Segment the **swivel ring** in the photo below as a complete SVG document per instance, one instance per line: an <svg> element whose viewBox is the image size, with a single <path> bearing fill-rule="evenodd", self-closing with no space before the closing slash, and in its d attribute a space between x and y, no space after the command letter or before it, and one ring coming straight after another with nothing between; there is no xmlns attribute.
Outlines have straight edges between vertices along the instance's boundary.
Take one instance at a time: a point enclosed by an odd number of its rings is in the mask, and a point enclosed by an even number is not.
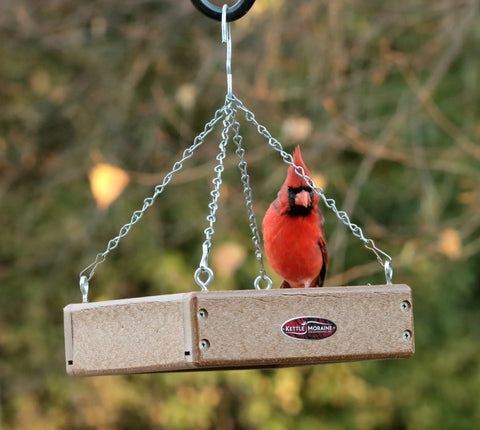
<svg viewBox="0 0 480 430"><path fill-rule="evenodd" d="M256 0L239 0L237 3L227 9L226 18L228 22L234 21L244 16L250 9L255 1ZM222 21L222 9L214 5L207 0L191 0L192 4L205 15L218 21Z"/></svg>

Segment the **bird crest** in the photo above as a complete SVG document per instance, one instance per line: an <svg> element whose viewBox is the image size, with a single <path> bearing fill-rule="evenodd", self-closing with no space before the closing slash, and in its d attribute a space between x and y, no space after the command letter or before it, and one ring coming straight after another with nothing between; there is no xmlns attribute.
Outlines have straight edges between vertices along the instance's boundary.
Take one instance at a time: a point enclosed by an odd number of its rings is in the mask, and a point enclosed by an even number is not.
<svg viewBox="0 0 480 430"><path fill-rule="evenodd" d="M291 165L289 168L288 173L286 179L279 192L278 196L282 204L284 205L288 204L289 189L297 189L310 187L309 186L306 181L296 172L295 168ZM308 169L305 165L302 158L300 148L301 147L297 146L293 154L293 163L297 166L302 167L305 175L311 179L310 173ZM318 201L318 195L314 193L313 198L313 206L317 205ZM286 210L286 206L282 209Z"/></svg>
<svg viewBox="0 0 480 430"><path fill-rule="evenodd" d="M295 188L304 187L309 186L304 179L296 173L294 166L290 166L288 172L287 178L285 182L288 187ZM293 162L295 165L303 168L305 175L311 178L309 171L305 165L302 158L300 148L298 145L295 149L293 156Z"/></svg>

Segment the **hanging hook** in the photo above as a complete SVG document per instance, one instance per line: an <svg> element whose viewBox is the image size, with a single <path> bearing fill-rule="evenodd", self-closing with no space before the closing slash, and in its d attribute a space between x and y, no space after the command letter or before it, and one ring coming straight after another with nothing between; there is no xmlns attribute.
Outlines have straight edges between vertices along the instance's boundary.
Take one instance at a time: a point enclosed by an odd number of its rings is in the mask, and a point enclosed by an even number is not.
<svg viewBox="0 0 480 430"><path fill-rule="evenodd" d="M227 5L224 5L222 9L222 21L221 19L222 27L222 43L226 43L227 47L226 62L227 88L227 93L230 97L233 93L232 88L232 76L231 63L232 51L231 32L231 28L230 24L227 20L227 12L228 10Z"/></svg>
<svg viewBox="0 0 480 430"><path fill-rule="evenodd" d="M256 0L240 0L231 7L227 9L226 20L229 22L234 21L244 16L250 9L255 1ZM222 9L214 5L207 0L191 0L192 4L205 15L218 21L222 21Z"/></svg>

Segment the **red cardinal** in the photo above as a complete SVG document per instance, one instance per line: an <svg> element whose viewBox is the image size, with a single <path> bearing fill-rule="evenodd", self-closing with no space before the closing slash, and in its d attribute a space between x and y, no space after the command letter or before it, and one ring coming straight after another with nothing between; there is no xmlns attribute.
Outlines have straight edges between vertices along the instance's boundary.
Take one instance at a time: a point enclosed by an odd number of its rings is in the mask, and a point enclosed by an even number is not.
<svg viewBox="0 0 480 430"><path fill-rule="evenodd" d="M262 226L266 256L272 268L284 279L280 288L296 288L321 287L324 282L328 260L326 241L323 226L324 218L318 207L318 197L302 178L296 174L294 167L290 166L287 177L279 192L277 197L270 206L265 215ZM296 147L293 157L294 164L303 168L306 176L311 176L302 159L299 147Z"/></svg>

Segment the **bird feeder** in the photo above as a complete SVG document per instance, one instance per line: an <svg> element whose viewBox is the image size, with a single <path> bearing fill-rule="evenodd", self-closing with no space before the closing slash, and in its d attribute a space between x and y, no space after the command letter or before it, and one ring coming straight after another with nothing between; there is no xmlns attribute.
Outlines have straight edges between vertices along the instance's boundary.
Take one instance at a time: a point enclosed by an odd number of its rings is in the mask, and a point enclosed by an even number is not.
<svg viewBox="0 0 480 430"><path fill-rule="evenodd" d="M156 372L271 368L377 359L406 358L414 354L414 333L411 288L403 284L392 284L391 257L376 246L372 240L365 237L360 227L352 223L346 213L337 209L335 201L326 197L322 188L317 187L265 127L258 122L253 113L234 94L232 88L230 22L244 15L255 0L241 0L232 7L217 8L205 0L191 0L201 11L222 23L222 40L227 46L226 70L227 74L227 92L224 104L186 150L151 196L146 198L141 209L134 212L129 222L121 228L117 237L109 241L105 251L98 254L93 262L79 274L83 302L64 307L64 324L67 374L79 376ZM241 116L254 127L272 149L306 181L325 204L377 258L385 270L386 281L384 285L345 286L301 289L271 289L272 282L265 272L259 231L254 210L249 176L239 126ZM89 283L97 268L152 205L171 180L220 121L223 128L213 183L200 264L193 277L201 291L88 303ZM253 289L230 291L208 291L215 274L207 264L215 223L227 145L230 140L234 142L259 271Z"/></svg>

